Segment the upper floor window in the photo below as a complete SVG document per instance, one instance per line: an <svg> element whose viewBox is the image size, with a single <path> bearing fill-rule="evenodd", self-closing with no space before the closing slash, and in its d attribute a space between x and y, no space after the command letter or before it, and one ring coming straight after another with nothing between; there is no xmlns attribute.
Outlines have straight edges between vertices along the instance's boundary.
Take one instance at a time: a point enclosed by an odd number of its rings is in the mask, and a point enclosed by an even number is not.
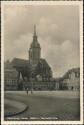
<svg viewBox="0 0 84 125"><path fill-rule="evenodd" d="M76 77L79 78L80 77L80 73L76 73Z"/></svg>
<svg viewBox="0 0 84 125"><path fill-rule="evenodd" d="M71 72L69 75L70 80L71 79L74 79L76 77L74 72Z"/></svg>

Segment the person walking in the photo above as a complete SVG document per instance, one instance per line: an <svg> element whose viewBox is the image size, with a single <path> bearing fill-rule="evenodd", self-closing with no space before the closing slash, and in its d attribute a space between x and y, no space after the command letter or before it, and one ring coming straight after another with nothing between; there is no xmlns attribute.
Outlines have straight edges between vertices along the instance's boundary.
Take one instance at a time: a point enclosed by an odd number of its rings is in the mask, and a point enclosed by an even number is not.
<svg viewBox="0 0 84 125"><path fill-rule="evenodd" d="M26 90L28 96L28 87Z"/></svg>
<svg viewBox="0 0 84 125"><path fill-rule="evenodd" d="M31 88L31 94L33 94L33 88Z"/></svg>

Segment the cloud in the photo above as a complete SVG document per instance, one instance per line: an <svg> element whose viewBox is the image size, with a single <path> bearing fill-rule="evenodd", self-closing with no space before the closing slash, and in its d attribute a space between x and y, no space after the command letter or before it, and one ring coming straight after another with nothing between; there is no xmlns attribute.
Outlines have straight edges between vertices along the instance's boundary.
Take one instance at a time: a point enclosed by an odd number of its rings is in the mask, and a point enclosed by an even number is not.
<svg viewBox="0 0 84 125"><path fill-rule="evenodd" d="M51 41L50 43L48 38L48 44L42 42L40 42L44 44L41 44L42 48L42 55L45 56L43 57L47 59L47 63L48 61L50 65L51 66L53 71L54 71L54 76L58 77L59 75L62 76L67 70L72 68L75 67L79 67L80 61L79 63L79 58L78 51L74 51L75 49L71 41L67 40L62 42L64 43L60 45L57 45L51 44Z"/></svg>

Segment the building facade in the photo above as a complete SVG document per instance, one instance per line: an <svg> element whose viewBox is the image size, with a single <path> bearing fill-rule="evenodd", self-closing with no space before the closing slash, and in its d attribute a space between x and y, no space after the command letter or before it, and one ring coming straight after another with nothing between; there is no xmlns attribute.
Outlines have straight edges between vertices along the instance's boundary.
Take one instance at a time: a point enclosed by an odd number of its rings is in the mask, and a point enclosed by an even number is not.
<svg viewBox="0 0 84 125"><path fill-rule="evenodd" d="M75 68L70 70L63 76L61 83L62 87L62 89L71 90L80 90L80 68Z"/></svg>
<svg viewBox="0 0 84 125"><path fill-rule="evenodd" d="M18 84L17 82L18 78L17 80L18 76L18 73L15 68L14 69L9 61L7 61L6 63L5 61L4 75L4 89L7 90L17 90L17 86Z"/></svg>

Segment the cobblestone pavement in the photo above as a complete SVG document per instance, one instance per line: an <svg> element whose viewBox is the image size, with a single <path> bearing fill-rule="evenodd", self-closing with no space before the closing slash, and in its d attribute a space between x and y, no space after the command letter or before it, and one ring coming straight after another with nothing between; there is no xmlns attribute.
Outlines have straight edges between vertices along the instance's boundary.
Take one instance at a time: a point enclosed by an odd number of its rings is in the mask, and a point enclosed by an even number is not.
<svg viewBox="0 0 84 125"><path fill-rule="evenodd" d="M37 119L42 118L52 117L53 118L55 117L56 119L54 120L67 120L65 121L70 120L79 120L80 118L80 112L79 105L80 101L79 97L73 98L71 98L72 94L74 97L74 93L71 93L70 97L68 99L69 94L69 92L67 97L67 93L64 98L63 92L60 93L59 91L57 95L59 95L59 92L60 94L61 96L58 98L59 97L52 94L55 93L56 92L50 92L52 93L51 94L47 94L50 93L49 91L48 93L46 92L42 93L42 91L39 95L39 92L35 92L31 95L30 93L27 97L26 92L15 92L17 93L12 92L14 93L9 94L11 93L7 93L6 92L5 97L10 99L12 100L16 100L17 102L17 100L23 103L23 102L30 107L28 108L30 109L28 109L23 113L16 116L12 117L11 118L19 120L20 119L27 120L31 117L32 118L37 117ZM65 92L64 93L65 95ZM76 94L75 95L76 97Z"/></svg>

